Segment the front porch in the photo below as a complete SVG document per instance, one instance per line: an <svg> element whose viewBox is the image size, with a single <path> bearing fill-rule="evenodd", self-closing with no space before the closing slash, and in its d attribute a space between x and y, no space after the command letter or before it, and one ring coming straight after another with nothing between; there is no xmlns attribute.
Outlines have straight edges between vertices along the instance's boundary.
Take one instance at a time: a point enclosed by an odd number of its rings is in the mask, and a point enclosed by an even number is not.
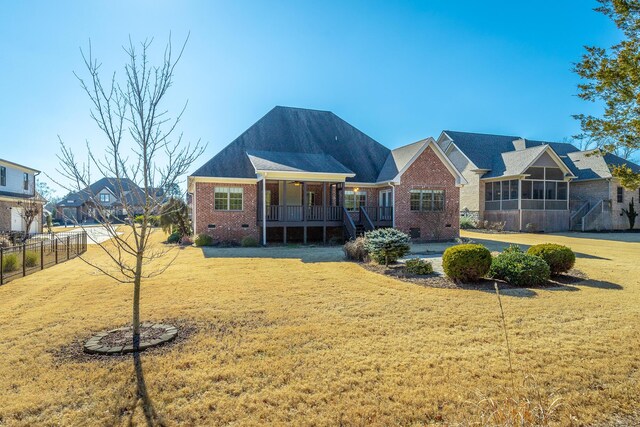
<svg viewBox="0 0 640 427"><path fill-rule="evenodd" d="M367 198L357 198L354 191L348 189L345 182L334 182L283 180L263 180L258 182L257 224L261 228L263 244L269 241L280 241L286 244L292 240L307 244L309 240L325 242L339 234L344 238L353 238L365 231L381 227L393 227L393 207L383 205L389 203L390 199L382 196L378 202L384 206L367 205Z"/></svg>

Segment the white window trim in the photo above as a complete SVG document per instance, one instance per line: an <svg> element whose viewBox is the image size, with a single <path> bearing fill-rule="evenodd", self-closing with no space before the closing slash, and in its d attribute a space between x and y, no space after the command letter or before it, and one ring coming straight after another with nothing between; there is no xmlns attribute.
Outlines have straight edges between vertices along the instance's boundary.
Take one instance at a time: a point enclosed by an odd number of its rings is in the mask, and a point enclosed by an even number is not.
<svg viewBox="0 0 640 427"><path fill-rule="evenodd" d="M239 212L244 211L244 187L214 187L214 193L213 210L220 212ZM226 193L226 208L220 209L215 207L216 197L216 193ZM241 209L231 209L231 198L230 196L232 193L241 194ZM231 189L237 189L240 191L231 191Z"/></svg>

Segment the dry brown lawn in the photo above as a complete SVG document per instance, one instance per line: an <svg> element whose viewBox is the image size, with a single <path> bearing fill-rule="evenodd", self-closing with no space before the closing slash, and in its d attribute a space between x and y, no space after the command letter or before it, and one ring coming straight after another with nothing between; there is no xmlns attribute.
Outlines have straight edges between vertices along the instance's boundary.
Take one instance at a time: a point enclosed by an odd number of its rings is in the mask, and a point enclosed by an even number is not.
<svg viewBox="0 0 640 427"><path fill-rule="evenodd" d="M512 347L517 391L512 390L496 296L490 292L426 288L379 275L352 263L308 262L292 259L206 259L198 248L185 248L165 275L142 285L143 319L180 322L196 328L187 339L142 355L147 385L156 410L169 425L424 425L486 422L490 407L481 396L501 400L519 394L546 405L558 396L561 400L552 417L556 424L590 425L633 412L640 406L640 248L640 244L545 235L492 235L465 233L473 238L528 243L552 241L569 245L580 254L576 266L593 279L561 290L534 290L526 296L503 296ZM82 425L145 424L141 409L131 407L134 390L131 357L94 360L74 353L91 333L126 324L130 317L132 287L113 283L76 259L0 287L0 425ZM101 257L94 246L88 256Z"/></svg>

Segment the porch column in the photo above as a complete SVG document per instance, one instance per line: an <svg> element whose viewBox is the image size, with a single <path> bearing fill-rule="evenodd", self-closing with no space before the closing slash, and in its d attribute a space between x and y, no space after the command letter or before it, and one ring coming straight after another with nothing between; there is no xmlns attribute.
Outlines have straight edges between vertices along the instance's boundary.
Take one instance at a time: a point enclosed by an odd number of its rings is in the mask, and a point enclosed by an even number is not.
<svg viewBox="0 0 640 427"><path fill-rule="evenodd" d="M396 228L396 213L395 194L395 186L391 184L392 190L392 227L395 228Z"/></svg>
<svg viewBox="0 0 640 427"><path fill-rule="evenodd" d="M266 229L267 231L266 214L266 172L262 178L262 233L263 245L267 246L267 239L266 241L267 236Z"/></svg>
<svg viewBox="0 0 640 427"><path fill-rule="evenodd" d="M323 181L323 194L322 198L323 214L323 244L326 244L327 230L326 222L327 220L327 199L328 201L327 194L327 183Z"/></svg>
<svg viewBox="0 0 640 427"><path fill-rule="evenodd" d="M287 182L285 179L283 182L283 195L278 196L281 197L283 201L283 209L281 221L287 221Z"/></svg>
<svg viewBox="0 0 640 427"><path fill-rule="evenodd" d="M521 184L522 180L518 178L518 202L519 222L519 231L522 231L522 203L521 205L522 199L522 186Z"/></svg>
<svg viewBox="0 0 640 427"><path fill-rule="evenodd" d="M306 225L307 217L307 185L306 181L304 181L302 187L302 209L303 219L302 217L303 225L303 244L307 244L307 223Z"/></svg>

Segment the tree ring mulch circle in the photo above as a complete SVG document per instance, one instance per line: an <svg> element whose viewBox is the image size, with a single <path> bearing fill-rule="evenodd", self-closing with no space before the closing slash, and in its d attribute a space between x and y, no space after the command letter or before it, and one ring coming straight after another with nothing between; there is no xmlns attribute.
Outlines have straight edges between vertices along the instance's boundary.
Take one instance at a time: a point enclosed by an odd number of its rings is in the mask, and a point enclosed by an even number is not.
<svg viewBox="0 0 640 427"><path fill-rule="evenodd" d="M116 355L130 353L134 351L132 342L133 338L133 326L128 326L99 333L90 338L84 345L84 352L89 354ZM163 344L172 341L177 335L177 328L172 325L157 323L143 323L140 327L140 340L139 349L143 350Z"/></svg>

